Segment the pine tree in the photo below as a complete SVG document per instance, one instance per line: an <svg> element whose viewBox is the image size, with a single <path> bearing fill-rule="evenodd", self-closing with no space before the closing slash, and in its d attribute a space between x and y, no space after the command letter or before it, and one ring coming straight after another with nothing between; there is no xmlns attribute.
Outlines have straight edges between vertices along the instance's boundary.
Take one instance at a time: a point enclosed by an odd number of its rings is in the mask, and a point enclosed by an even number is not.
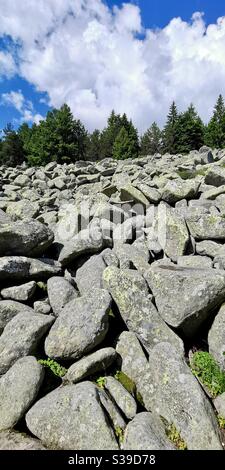
<svg viewBox="0 0 225 470"><path fill-rule="evenodd" d="M156 122L153 122L153 123L149 129L145 132L141 138L140 151L141 155L153 155L156 153L160 153L162 149L162 133Z"/></svg>
<svg viewBox="0 0 225 470"><path fill-rule="evenodd" d="M113 146L116 138L120 131L123 126L120 115L115 113L114 109L110 115L107 122L107 127L102 131L101 142L102 142L101 149L101 158L111 158L113 154Z"/></svg>
<svg viewBox="0 0 225 470"><path fill-rule="evenodd" d="M188 153L192 150L198 150L204 143L204 125L201 119L195 109L192 103L186 112L182 113L178 118L177 129L177 146L176 151L183 154Z"/></svg>
<svg viewBox="0 0 225 470"><path fill-rule="evenodd" d="M101 150L102 150L101 134L99 130L98 131L97 129L92 132L94 133L89 134L87 139L86 156L85 155L86 160L94 161L99 160L102 154Z"/></svg>
<svg viewBox="0 0 225 470"><path fill-rule="evenodd" d="M133 127L130 128L130 132L128 134L128 131L124 128L126 127L122 127L120 131L115 140L113 148L113 158L117 160L130 158L134 158L138 156L138 142L136 129Z"/></svg>
<svg viewBox="0 0 225 470"><path fill-rule="evenodd" d="M0 153L0 164L5 164L9 166L14 166L22 164L24 160L24 156L23 145L21 140L17 133L9 123L3 131L4 133L1 144Z"/></svg>
<svg viewBox="0 0 225 470"><path fill-rule="evenodd" d="M162 148L164 153L168 153L175 154L177 153L177 135L178 113L177 108L175 102L172 102L167 116L167 120L163 130L162 137Z"/></svg>
<svg viewBox="0 0 225 470"><path fill-rule="evenodd" d="M38 126L33 126L28 148L28 161L34 165L44 165L51 161L56 161L59 163L65 163L74 162L85 158L87 139L87 133L82 123L78 120L74 120L72 113L68 105L64 104L59 110L55 109L48 112L45 120L41 121Z"/></svg>
<svg viewBox="0 0 225 470"><path fill-rule="evenodd" d="M213 115L206 129L205 136L205 141L206 145L208 145L213 148L223 148L225 145L225 107L224 100L221 94L220 94L217 101L215 106Z"/></svg>

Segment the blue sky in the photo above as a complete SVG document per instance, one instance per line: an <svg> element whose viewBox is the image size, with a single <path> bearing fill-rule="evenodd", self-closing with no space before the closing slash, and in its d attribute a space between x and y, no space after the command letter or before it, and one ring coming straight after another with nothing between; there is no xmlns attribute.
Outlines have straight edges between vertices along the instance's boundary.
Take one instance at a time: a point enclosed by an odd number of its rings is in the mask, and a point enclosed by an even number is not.
<svg viewBox="0 0 225 470"><path fill-rule="evenodd" d="M6 0L0 0L0 130L10 121L16 127L25 121L31 124L40 120L51 106L59 107L65 100L70 105L76 117L80 118L90 131L97 127L103 127L110 109L114 108L117 112L127 112L141 131L145 129L155 120L162 124L170 102L175 99L182 111L192 100L205 121L209 118L216 98L220 92L225 93L225 18L219 26L216 19L225 16L225 0L190 0L183 2L176 0L139 0L127 2L120 0L89 0L86 11L81 9L83 0L38 0L25 0L11 3ZM197 12L204 12L204 17L197 16L191 21L192 15ZM116 5L118 9L113 14L111 8ZM174 21L175 17L181 17L182 21Z"/></svg>

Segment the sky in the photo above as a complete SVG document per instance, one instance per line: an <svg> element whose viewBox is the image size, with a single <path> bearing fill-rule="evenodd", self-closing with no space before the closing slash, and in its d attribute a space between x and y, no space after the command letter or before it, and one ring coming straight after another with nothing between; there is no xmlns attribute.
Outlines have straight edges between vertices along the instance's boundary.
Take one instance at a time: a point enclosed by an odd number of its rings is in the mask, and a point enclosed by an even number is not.
<svg viewBox="0 0 225 470"><path fill-rule="evenodd" d="M16 128L25 121L30 125L43 119L49 109L58 108L65 102L70 106L75 117L80 119L89 131L99 128L103 128L112 109L119 113L126 112L142 134L155 120L162 127L171 102L175 100L180 111L185 110L192 101L205 123L210 117L217 97L221 92L225 97L225 0L190 0L183 2L179 0L38 0L0 0L0 131L10 121Z"/></svg>

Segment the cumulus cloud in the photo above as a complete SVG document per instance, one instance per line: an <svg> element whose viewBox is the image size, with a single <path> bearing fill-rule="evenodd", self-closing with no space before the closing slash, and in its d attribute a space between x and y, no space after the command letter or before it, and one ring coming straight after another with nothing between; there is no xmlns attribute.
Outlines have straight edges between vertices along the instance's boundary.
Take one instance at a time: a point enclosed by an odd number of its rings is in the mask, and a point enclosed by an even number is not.
<svg viewBox="0 0 225 470"><path fill-rule="evenodd" d="M0 49L0 80L2 80L4 78L9 78L15 74L16 72L16 66L14 60L14 59L11 53L2 51ZM1 17L1 12L0 15Z"/></svg>
<svg viewBox="0 0 225 470"><path fill-rule="evenodd" d="M12 91L8 93L2 93L1 98L0 105L5 105L14 107L20 114L21 115L20 122L30 122L38 124L43 117L40 114L33 112L33 105L31 101L30 100L26 100L24 96L21 91L21 90L17 91Z"/></svg>
<svg viewBox="0 0 225 470"><path fill-rule="evenodd" d="M141 12L137 6L129 3L124 3L121 8L115 6L111 9L101 0L25 0L21 2L15 0L0 0L0 36L8 35L14 41L19 73L25 79L36 86L37 90L48 93L50 105L57 107L66 102L70 105L75 116L81 119L90 130L103 127L111 110L114 109L118 112L126 112L134 121L140 132L144 130L155 120L162 124L171 101L175 100L182 111L190 102L194 103L205 121L209 118L215 101L219 93L225 93L225 17L218 19L217 23L206 27L202 13L195 13L189 23L175 17L165 28L156 30L144 29L141 23ZM15 63L12 55L12 64Z"/></svg>

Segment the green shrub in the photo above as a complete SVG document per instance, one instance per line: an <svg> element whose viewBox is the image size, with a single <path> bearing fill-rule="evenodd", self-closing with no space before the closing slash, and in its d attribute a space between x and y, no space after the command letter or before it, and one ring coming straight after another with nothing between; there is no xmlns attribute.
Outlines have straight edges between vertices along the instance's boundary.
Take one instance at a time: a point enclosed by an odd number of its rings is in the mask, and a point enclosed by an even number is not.
<svg viewBox="0 0 225 470"><path fill-rule="evenodd" d="M46 360L41 360L37 361L45 367L49 368L55 376L59 377L63 377L66 374L67 370L66 368L61 366L60 364L53 360L49 358Z"/></svg>
<svg viewBox="0 0 225 470"><path fill-rule="evenodd" d="M191 368L194 375L199 378L200 382L206 387L213 398L225 392L225 373L221 370L219 366L213 357L210 353L206 352L199 351L199 352L194 353L191 359Z"/></svg>

